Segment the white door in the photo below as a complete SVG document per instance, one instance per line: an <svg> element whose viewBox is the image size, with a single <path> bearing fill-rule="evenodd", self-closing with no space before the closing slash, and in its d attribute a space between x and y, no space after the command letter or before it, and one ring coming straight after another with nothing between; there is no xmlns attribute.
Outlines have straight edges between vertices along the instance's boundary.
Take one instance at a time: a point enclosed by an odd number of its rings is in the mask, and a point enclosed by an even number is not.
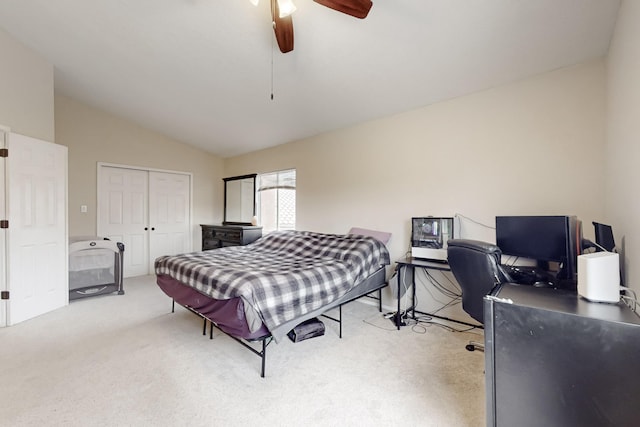
<svg viewBox="0 0 640 427"><path fill-rule="evenodd" d="M150 171L149 177L149 219L150 231L149 235L150 247L150 259L152 263L159 256L188 252L191 246L189 209L190 203L190 175Z"/></svg>
<svg viewBox="0 0 640 427"><path fill-rule="evenodd" d="M9 224L6 237L7 286L9 293L9 303L6 309L7 325L12 325L64 306L68 304L68 253L67 218L67 147L9 132L8 143L8 156L5 167L6 208Z"/></svg>
<svg viewBox="0 0 640 427"><path fill-rule="evenodd" d="M98 192L99 196L97 213L98 217L98 233L100 237L106 237L114 241L121 242L125 245L123 272L124 277L130 277L148 274L148 260L149 256L148 241L148 172L141 170L101 166Z"/></svg>
<svg viewBox="0 0 640 427"><path fill-rule="evenodd" d="M98 194L98 235L120 242L125 244L123 274L125 278L153 273L153 262L159 255L170 255L189 251L191 247L190 202L191 186L191 176L187 174L145 170L115 166L99 165Z"/></svg>

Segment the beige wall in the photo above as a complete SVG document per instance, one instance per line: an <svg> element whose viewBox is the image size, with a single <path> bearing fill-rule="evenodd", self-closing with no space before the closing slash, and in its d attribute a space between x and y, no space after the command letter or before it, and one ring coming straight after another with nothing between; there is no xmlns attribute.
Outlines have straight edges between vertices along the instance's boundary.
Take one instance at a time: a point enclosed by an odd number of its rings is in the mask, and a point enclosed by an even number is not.
<svg viewBox="0 0 640 427"><path fill-rule="evenodd" d="M606 220L613 225L617 245L621 246L625 262L627 285L640 292L639 274L640 252L640 206L638 186L640 182L640 86L638 78L640 74L640 2L633 0L623 0L618 13L618 19L607 62L607 131L608 129L606 151L607 167L605 176L606 180Z"/></svg>
<svg viewBox="0 0 640 427"><path fill-rule="evenodd" d="M495 215L540 214L577 214L584 222L585 238L593 237L592 220L602 218L604 210L605 69L603 60L585 64L537 76L533 78L334 132L225 160L225 174L229 175L297 168L297 229L342 233L355 226L393 232L390 247L392 260L402 258L410 245L410 217L415 216L457 216L456 225L463 238L495 241ZM449 299L437 297L426 277L418 275L418 309L429 312L441 307ZM462 320L470 320L458 305L439 314ZM448 283L445 277L436 277L442 283ZM388 291L384 303L391 304Z"/></svg>
<svg viewBox="0 0 640 427"><path fill-rule="evenodd" d="M328 232L346 232L352 225L393 232L391 248L393 258L400 258L409 247L410 221L411 216L452 216L459 213L462 238L495 239L495 230L478 225L474 221L493 227L496 215L521 214L575 214L584 220L586 237L593 236L591 221L602 217L604 212L604 149L605 69L602 60L545 74L526 80L338 131L225 160L225 175L297 168L297 228Z"/></svg>
<svg viewBox="0 0 640 427"><path fill-rule="evenodd" d="M13 132L49 141L54 143L54 95L53 66L41 57L0 29L0 125L9 126Z"/></svg>
<svg viewBox="0 0 640 427"><path fill-rule="evenodd" d="M222 190L222 159L191 146L183 144L138 126L130 122L61 95L55 96L56 121L56 141L69 147L69 235L96 235L97 171L97 162L103 162L157 169L188 172L193 174L193 237L194 249L200 249L200 223L221 222L223 201ZM80 213L80 205L87 205L88 213Z"/></svg>
<svg viewBox="0 0 640 427"><path fill-rule="evenodd" d="M17 132L61 143L69 147L69 234L95 234L96 182L97 161L190 172L194 175L194 244L197 249L200 223L220 222L222 215L222 176L296 168L298 184L298 229L345 233L352 225L393 232L392 258L400 258L409 247L410 217L426 215L445 216L458 215L462 237L492 240L495 214L576 214L584 220L586 237L592 236L591 220L610 221L622 236L636 234L638 204L626 198L637 178L638 144L633 142L640 103L635 77L638 70L638 3L624 2L605 76L605 63L597 61L549 73L511 84L356 126L226 160L208 154L62 96L55 96L55 123L54 127L53 67L0 30L0 52L9 60L0 67L0 122ZM637 245L625 238L628 259L638 252ZM609 144L605 147L605 116L609 124ZM82 204L90 207L86 215L79 212ZM605 79L611 90L605 95ZM607 208L605 217L605 176ZM609 109L605 115L605 98Z"/></svg>

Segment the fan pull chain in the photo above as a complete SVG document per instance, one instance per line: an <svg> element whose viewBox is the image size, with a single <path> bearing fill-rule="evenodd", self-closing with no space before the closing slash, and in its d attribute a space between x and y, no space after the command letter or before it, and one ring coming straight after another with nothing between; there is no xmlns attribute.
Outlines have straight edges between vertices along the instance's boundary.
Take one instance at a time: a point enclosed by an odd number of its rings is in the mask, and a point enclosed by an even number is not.
<svg viewBox="0 0 640 427"><path fill-rule="evenodd" d="M274 33L271 37L271 91L270 98L272 102L274 99ZM275 30L276 23L274 18L275 8L275 3L273 0L271 1L272 17L272 30Z"/></svg>

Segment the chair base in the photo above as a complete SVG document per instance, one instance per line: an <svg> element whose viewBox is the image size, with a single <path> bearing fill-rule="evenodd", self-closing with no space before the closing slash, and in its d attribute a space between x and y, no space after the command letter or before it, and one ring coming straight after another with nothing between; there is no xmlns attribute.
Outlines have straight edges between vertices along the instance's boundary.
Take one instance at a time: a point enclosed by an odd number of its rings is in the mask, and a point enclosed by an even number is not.
<svg viewBox="0 0 640 427"><path fill-rule="evenodd" d="M476 350L484 352L485 350L484 344L478 342L472 341L471 341L464 347L469 351L474 351Z"/></svg>

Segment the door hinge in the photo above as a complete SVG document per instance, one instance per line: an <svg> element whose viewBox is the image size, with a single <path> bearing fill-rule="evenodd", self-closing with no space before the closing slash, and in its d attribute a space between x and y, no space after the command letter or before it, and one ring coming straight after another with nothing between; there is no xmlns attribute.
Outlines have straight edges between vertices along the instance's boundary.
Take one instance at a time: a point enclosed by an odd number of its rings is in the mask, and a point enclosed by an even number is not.
<svg viewBox="0 0 640 427"><path fill-rule="evenodd" d="M0 300L9 300L10 298L10 292L8 291L1 291L0 294Z"/></svg>
<svg viewBox="0 0 640 427"><path fill-rule="evenodd" d="M7 220L0 220L0 229L5 229L9 228L9 221Z"/></svg>
<svg viewBox="0 0 640 427"><path fill-rule="evenodd" d="M0 148L0 157L7 158L9 155L8 149L6 148Z"/></svg>

